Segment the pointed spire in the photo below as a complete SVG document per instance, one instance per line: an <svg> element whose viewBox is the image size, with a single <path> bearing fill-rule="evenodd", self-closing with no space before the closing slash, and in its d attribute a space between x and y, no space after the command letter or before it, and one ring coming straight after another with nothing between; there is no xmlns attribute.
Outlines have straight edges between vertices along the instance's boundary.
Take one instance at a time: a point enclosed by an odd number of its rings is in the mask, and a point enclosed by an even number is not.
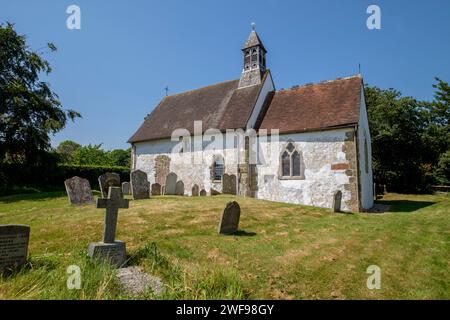
<svg viewBox="0 0 450 320"><path fill-rule="evenodd" d="M249 36L242 49L243 50L256 46L260 46L265 50L264 46L258 35L256 31L256 23L254 22L251 23L252 30Z"/></svg>

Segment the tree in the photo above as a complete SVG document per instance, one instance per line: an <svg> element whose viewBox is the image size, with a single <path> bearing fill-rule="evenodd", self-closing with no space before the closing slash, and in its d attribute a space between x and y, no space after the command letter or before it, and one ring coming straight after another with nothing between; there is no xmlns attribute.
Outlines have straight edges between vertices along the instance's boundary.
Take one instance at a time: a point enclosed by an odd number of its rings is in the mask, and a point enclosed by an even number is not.
<svg viewBox="0 0 450 320"><path fill-rule="evenodd" d="M89 144L88 146L83 146L76 151L73 160L73 164L80 165L111 165L110 156L101 148L102 144L94 145Z"/></svg>
<svg viewBox="0 0 450 320"><path fill-rule="evenodd" d="M69 163L73 162L75 155L80 148L81 148L81 145L75 142L70 140L65 140L67 141L62 141L58 146L56 150L57 153L60 157L60 162L65 163Z"/></svg>
<svg viewBox="0 0 450 320"><path fill-rule="evenodd" d="M404 192L428 191L431 184L438 183L449 183L450 179L448 175L449 170L450 136L449 129L450 109L449 105L450 97L450 86L445 82L436 78L437 83L432 86L436 89L433 102L419 101L410 97L403 97L399 91L392 89L384 90L376 87L366 86L365 92L368 115L372 138L373 162L374 179L376 183L386 184L390 190Z"/></svg>
<svg viewBox="0 0 450 320"><path fill-rule="evenodd" d="M45 165L44 161L47 152L50 148L50 134L55 134L64 128L68 120L73 120L81 115L73 110L63 110L62 106L57 95L50 88L49 84L39 79L41 74L48 74L52 71L49 63L42 57L42 53L33 51L27 46L25 36L17 34L12 24L0 25L0 155L0 163L6 160L32 165ZM57 49L53 44L48 43L47 47L52 53Z"/></svg>
<svg viewBox="0 0 450 320"><path fill-rule="evenodd" d="M124 150L122 149L116 149L109 152L110 157L112 162L112 165L119 166L130 167L131 161L131 149Z"/></svg>
<svg viewBox="0 0 450 320"><path fill-rule="evenodd" d="M390 190L395 191L416 191L420 190L423 184L422 177L423 177L421 165L422 161L422 146L421 128L422 118L419 104L415 99L408 97L402 97L401 93L393 89L383 90L376 87L366 86L365 91L367 108L372 139L373 161L374 180L378 183L387 184Z"/></svg>

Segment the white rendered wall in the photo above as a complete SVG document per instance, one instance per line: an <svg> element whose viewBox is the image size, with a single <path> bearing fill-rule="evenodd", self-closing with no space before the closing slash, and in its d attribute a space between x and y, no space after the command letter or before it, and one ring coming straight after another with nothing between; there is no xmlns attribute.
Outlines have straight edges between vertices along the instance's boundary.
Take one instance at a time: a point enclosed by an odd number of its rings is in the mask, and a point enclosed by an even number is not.
<svg viewBox="0 0 450 320"><path fill-rule="evenodd" d="M332 207L334 193L339 189L342 193L342 210L347 211L351 210L345 202L355 197L347 187L350 183L350 177L346 174L346 170L332 170L332 164L345 163L349 160L343 151L343 147L346 140L346 134L354 129L340 129L338 130L284 135L280 135L279 142L269 142L260 140L259 145L262 152L260 159L261 164L257 165L258 179L258 187L257 198L274 201L328 208ZM302 155L305 168L305 180L279 180L280 154L288 141L292 141Z"/></svg>

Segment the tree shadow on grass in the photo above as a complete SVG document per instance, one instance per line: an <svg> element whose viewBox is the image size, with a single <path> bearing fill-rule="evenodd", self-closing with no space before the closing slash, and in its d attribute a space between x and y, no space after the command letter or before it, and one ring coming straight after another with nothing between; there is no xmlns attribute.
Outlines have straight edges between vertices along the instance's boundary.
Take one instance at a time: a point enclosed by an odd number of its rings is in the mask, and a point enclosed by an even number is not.
<svg viewBox="0 0 450 320"><path fill-rule="evenodd" d="M27 200L40 201L44 201L50 199L62 197L67 195L65 191L54 191L52 192L41 192L25 194L15 194L17 195L4 196L0 197L0 203L10 203L22 201Z"/></svg>
<svg viewBox="0 0 450 320"><path fill-rule="evenodd" d="M254 232L248 232L244 230L240 230L236 232L231 235L243 237L250 237L258 235Z"/></svg>
<svg viewBox="0 0 450 320"><path fill-rule="evenodd" d="M399 200L377 200L376 203L390 206L389 212L400 212L411 213L429 206L436 204L436 202L424 201Z"/></svg>

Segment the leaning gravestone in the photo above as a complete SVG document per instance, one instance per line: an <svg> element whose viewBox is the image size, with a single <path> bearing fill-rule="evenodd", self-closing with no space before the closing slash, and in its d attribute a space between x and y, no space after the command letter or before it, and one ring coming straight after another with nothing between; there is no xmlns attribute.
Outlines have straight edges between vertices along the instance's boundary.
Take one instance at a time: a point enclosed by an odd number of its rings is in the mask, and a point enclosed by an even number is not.
<svg viewBox="0 0 450 320"><path fill-rule="evenodd" d="M206 190L202 189L200 192L200 196L206 196L207 194Z"/></svg>
<svg viewBox="0 0 450 320"><path fill-rule="evenodd" d="M120 182L120 178L119 174L115 173L106 173L98 177L98 179L101 193L103 198L107 198L109 190L109 187L121 187Z"/></svg>
<svg viewBox="0 0 450 320"><path fill-rule="evenodd" d="M0 273L8 269L13 268L19 268L23 266L27 261L28 249L30 230L30 226L20 225L0 225Z"/></svg>
<svg viewBox="0 0 450 320"><path fill-rule="evenodd" d="M129 195L131 194L131 190L130 183L128 182L123 182L122 185L122 191L123 195Z"/></svg>
<svg viewBox="0 0 450 320"><path fill-rule="evenodd" d="M175 173L172 172L167 175L166 180L165 186L165 190L164 194L167 195L175 195L176 190L177 176Z"/></svg>
<svg viewBox="0 0 450 320"><path fill-rule="evenodd" d="M104 227L103 240L102 242L90 243L88 249L88 255L93 258L110 261L109 262L116 267L120 267L124 265L126 260L126 247L124 242L115 239L116 227L117 226L118 212L120 208L125 209L129 208L129 200L124 199L120 187L110 187L107 199L97 199L97 208L102 208L106 209L105 223Z"/></svg>
<svg viewBox="0 0 450 320"><path fill-rule="evenodd" d="M151 195L153 196L157 196L162 194L161 189L161 185L158 183L154 183L156 184L152 184L151 189Z"/></svg>
<svg viewBox="0 0 450 320"><path fill-rule="evenodd" d="M232 234L237 232L240 218L240 208L239 204L235 201L227 203L227 204L222 214L219 225L218 230L218 234Z"/></svg>
<svg viewBox="0 0 450 320"><path fill-rule="evenodd" d="M94 201L91 188L88 180L76 176L69 179L65 180L64 184L69 198L69 202L74 205L92 204Z"/></svg>
<svg viewBox="0 0 450 320"><path fill-rule="evenodd" d="M196 183L192 188L192 196L197 197L195 196L199 196L199 187Z"/></svg>
<svg viewBox="0 0 450 320"><path fill-rule="evenodd" d="M147 175L146 173L140 170L135 170L130 173L131 188L133 199L137 200L142 199L149 199L150 197L150 184L148 180Z"/></svg>
<svg viewBox="0 0 450 320"><path fill-rule="evenodd" d="M341 206L342 196L342 192L338 190L338 191L335 192L333 199L333 212L338 213L336 212L341 212Z"/></svg>
<svg viewBox="0 0 450 320"><path fill-rule="evenodd" d="M175 190L175 194L179 196L184 196L184 185L183 181L179 180L181 181L177 181Z"/></svg>

